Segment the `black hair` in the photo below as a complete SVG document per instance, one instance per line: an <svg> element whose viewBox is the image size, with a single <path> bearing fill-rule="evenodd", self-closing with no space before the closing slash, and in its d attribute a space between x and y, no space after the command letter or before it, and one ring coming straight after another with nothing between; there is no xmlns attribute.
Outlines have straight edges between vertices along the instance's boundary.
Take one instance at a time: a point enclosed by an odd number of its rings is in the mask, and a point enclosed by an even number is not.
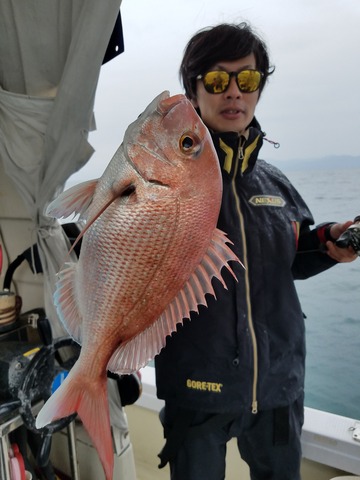
<svg viewBox="0 0 360 480"><path fill-rule="evenodd" d="M261 83L259 92L261 93L265 85L268 76L274 72L275 68L270 66L268 53L266 45L262 39L257 35L247 23L244 22L239 24L221 24L214 27L208 27L197 32L190 40L185 49L183 58L179 72L180 78L184 87L186 96L192 100L196 99L196 76L206 73L207 70L220 61L230 61L237 60L253 53L256 60L256 68L260 70L263 74L263 78Z"/></svg>

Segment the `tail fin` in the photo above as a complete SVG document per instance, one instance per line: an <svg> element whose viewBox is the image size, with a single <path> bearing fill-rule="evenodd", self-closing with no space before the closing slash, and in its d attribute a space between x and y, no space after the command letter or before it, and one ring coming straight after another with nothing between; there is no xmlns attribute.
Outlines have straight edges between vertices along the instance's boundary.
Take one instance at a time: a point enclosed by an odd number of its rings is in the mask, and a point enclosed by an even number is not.
<svg viewBox="0 0 360 480"><path fill-rule="evenodd" d="M96 382L86 380L80 371L76 372L76 364L64 382L47 401L39 413L36 420L36 428L42 428L54 420L65 417L77 412L81 419L97 451L106 475L106 480L112 480L113 476L113 469L114 461L113 446L110 426L109 409L107 395L107 385L106 378Z"/></svg>

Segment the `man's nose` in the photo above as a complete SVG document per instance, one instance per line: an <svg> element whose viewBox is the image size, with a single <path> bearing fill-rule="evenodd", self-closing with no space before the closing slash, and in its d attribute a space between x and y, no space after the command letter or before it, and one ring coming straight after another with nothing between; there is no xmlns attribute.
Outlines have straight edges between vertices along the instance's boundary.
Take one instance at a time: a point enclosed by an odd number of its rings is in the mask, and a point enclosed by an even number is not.
<svg viewBox="0 0 360 480"><path fill-rule="evenodd" d="M233 98L237 98L241 96L242 94L238 86L235 76L231 76L229 86L227 90L226 91L226 95L229 97Z"/></svg>

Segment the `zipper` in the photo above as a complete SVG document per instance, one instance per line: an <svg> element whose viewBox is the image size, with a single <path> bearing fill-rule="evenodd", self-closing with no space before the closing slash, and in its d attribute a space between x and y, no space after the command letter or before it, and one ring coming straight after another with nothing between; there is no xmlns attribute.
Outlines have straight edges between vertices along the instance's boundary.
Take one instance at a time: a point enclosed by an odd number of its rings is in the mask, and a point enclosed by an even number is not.
<svg viewBox="0 0 360 480"><path fill-rule="evenodd" d="M241 237L243 245L244 258L242 259L245 267L245 279L246 301L248 313L248 323L250 334L253 350L253 369L252 400L251 409L253 414L257 414L258 410L257 394L258 374L258 352L256 335L254 327L250 297L250 286L247 253L247 246L244 225L244 218L241 210L239 197L236 190L235 182L240 160L244 159L243 145L240 139L239 147L234 170L234 174L232 180L232 188L235 199L236 209L239 217L240 225Z"/></svg>

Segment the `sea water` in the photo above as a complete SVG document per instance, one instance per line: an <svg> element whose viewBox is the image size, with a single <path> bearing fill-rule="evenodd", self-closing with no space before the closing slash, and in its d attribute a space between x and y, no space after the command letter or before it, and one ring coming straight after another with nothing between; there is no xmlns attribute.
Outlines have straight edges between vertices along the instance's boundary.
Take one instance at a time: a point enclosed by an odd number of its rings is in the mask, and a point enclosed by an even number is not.
<svg viewBox="0 0 360 480"><path fill-rule="evenodd" d="M309 279L296 282L298 292L305 316L307 349L305 393L305 404L310 407L357 419L360 419L360 258L354 262L337 265L322 273ZM342 222L351 219L360 214L360 168L327 170L325 165L323 169L306 169L295 171L282 169L303 197L313 214L316 224L328 221Z"/></svg>

